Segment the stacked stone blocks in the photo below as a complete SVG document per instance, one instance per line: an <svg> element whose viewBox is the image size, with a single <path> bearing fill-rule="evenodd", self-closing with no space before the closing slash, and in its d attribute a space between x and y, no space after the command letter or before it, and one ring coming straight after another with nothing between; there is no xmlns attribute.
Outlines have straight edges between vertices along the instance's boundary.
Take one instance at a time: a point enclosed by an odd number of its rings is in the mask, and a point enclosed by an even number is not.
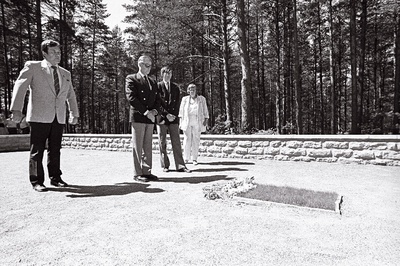
<svg viewBox="0 0 400 266"><path fill-rule="evenodd" d="M0 152L21 151L26 151L30 149L30 135L28 134L11 134L9 135L1 135L0 138Z"/></svg>
<svg viewBox="0 0 400 266"><path fill-rule="evenodd" d="M202 135L199 151L200 156L223 158L264 159L284 161L294 161L315 162L371 164L378 165L400 166L400 136L382 135L377 136L361 135L321 135L317 136L311 135L268 135L264 136L254 135ZM131 135L92 135L64 134L63 146L67 148L118 151L131 151ZM158 140L156 135L153 136L153 151L158 154ZM172 148L169 141L167 146L168 152L172 152Z"/></svg>

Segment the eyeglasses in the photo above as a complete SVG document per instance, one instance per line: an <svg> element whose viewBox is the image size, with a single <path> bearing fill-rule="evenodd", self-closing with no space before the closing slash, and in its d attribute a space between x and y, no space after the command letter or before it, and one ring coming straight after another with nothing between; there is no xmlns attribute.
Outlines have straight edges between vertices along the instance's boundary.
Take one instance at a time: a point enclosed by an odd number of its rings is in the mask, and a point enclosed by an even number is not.
<svg viewBox="0 0 400 266"><path fill-rule="evenodd" d="M141 64L147 68L149 68L153 65L151 64L147 64L143 63Z"/></svg>

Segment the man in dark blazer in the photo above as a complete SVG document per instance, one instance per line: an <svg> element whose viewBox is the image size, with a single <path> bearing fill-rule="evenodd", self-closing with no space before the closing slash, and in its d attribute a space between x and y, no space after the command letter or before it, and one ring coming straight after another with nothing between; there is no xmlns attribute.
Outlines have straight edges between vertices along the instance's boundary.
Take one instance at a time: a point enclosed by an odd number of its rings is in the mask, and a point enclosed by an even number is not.
<svg viewBox="0 0 400 266"><path fill-rule="evenodd" d="M138 65L139 69L138 73L129 75L126 78L126 85L125 92L130 105L130 121L132 125L132 141L134 172L134 179L137 181L147 182L151 180L157 180L157 176L151 174L152 164L152 135L153 133L155 120L160 108L160 99L158 92L157 83L152 79L148 75L151 69L152 61L150 57L146 55L141 55L138 60Z"/></svg>
<svg viewBox="0 0 400 266"><path fill-rule="evenodd" d="M162 81L158 83L158 87L161 99L161 113L157 120L157 127L159 143L160 158L161 166L164 172L169 172L170 163L167 152L167 130L170 136L176 169L179 172L185 172L189 173L191 172L186 166L183 159L179 131L179 120L180 92L179 88L176 84L171 82L172 70L168 67L163 67L161 70Z"/></svg>
<svg viewBox="0 0 400 266"><path fill-rule="evenodd" d="M61 179L60 160L60 152L63 132L66 121L66 106L68 105L70 113L69 116L69 124L76 124L79 116L78 107L74 90L72 84L71 73L58 65L61 59L61 50L58 42L51 40L42 41L41 48L44 57L44 61L27 61L14 85L12 101L10 109L12 112L12 118L15 122L20 123L22 118L22 112L26 91L30 91L26 120L30 125L30 154L29 167L30 181L34 189L39 192L48 191L44 184L44 171L42 163L45 147L47 141L48 146L47 151L47 167L51 185L58 187L64 187L69 185Z"/></svg>

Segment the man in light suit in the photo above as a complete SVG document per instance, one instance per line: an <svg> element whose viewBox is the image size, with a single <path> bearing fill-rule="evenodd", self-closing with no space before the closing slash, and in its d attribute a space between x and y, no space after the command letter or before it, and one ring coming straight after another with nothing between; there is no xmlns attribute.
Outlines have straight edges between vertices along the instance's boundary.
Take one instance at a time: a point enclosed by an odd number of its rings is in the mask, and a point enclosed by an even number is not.
<svg viewBox="0 0 400 266"><path fill-rule="evenodd" d="M158 92L157 83L152 79L148 75L151 69L152 61L150 57L146 55L141 55L138 60L139 73L128 75L126 78L126 85L125 90L126 96L130 105L130 120L132 127L132 140L134 171L133 170L134 180L144 182L158 179L159 178L151 173L152 165L152 138L155 120L160 108L160 99Z"/></svg>
<svg viewBox="0 0 400 266"><path fill-rule="evenodd" d="M29 169L30 181L34 189L39 192L48 191L44 184L44 171L42 163L46 140L48 145L47 150L48 159L47 164L48 173L50 180L50 184L57 187L64 187L69 185L61 179L60 160L60 153L63 130L66 120L66 102L70 110L69 124L76 124L79 116L76 96L72 84L71 73L58 65L61 58L61 51L58 42L51 40L46 40L42 42L41 47L44 59L43 61L28 61L21 71L13 89L12 103L10 109L12 112L12 119L19 123L22 118L22 111L25 95L28 89L30 90L26 119L30 126L30 152Z"/></svg>
<svg viewBox="0 0 400 266"><path fill-rule="evenodd" d="M170 163L167 152L167 131L169 131L173 153L176 170L179 172L183 172L190 173L191 171L187 168L183 159L181 141L180 143L179 126L179 116L178 118L180 102L180 89L175 83L171 82L172 72L171 67L163 67L161 70L162 81L158 83L159 92L161 97L161 113L158 120L157 127L159 143L160 158L161 166L164 172L169 172Z"/></svg>

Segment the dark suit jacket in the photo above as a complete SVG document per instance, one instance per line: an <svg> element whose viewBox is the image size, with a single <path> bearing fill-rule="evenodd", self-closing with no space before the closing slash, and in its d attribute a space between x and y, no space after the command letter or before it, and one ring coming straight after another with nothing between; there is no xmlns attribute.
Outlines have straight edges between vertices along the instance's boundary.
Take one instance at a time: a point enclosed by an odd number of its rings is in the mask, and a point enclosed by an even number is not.
<svg viewBox="0 0 400 266"><path fill-rule="evenodd" d="M162 82L158 82L158 87L161 100L161 115L159 121L165 121L166 126L167 125L172 124L178 124L179 122L178 113L179 115L180 95L180 90L178 86L174 83L170 81L170 92L168 92L166 87L164 81L160 81ZM171 122L165 117L168 113L176 116L175 120Z"/></svg>
<svg viewBox="0 0 400 266"><path fill-rule="evenodd" d="M156 82L150 78L149 79L151 85L151 89L150 89L146 80L138 73L127 76L125 90L126 96L130 104L130 122L134 122L151 124L154 123L143 114L148 110L156 109L160 114L161 101L158 90Z"/></svg>

